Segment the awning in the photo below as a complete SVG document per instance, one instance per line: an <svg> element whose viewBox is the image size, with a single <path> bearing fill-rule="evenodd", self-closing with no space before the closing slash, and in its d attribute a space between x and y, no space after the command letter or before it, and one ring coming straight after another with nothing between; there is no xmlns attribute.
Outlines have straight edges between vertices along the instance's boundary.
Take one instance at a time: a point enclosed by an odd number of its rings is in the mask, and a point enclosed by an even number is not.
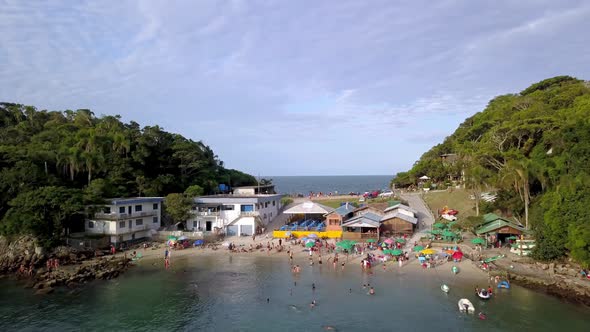
<svg viewBox="0 0 590 332"><path fill-rule="evenodd" d="M314 202L308 201L296 205L288 209L283 212L285 214L320 214L322 215L333 212L336 209Z"/></svg>

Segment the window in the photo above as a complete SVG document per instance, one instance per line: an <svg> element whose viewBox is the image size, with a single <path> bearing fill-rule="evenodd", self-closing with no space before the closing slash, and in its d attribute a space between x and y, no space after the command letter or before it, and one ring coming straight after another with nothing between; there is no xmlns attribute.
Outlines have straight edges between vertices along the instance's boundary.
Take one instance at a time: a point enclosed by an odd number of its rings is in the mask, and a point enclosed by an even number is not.
<svg viewBox="0 0 590 332"><path fill-rule="evenodd" d="M158 205L160 205L158 203L154 203L153 206L153 210L158 210L159 209Z"/></svg>
<svg viewBox="0 0 590 332"><path fill-rule="evenodd" d="M135 205L135 212L141 212L142 210L142 205Z"/></svg>
<svg viewBox="0 0 590 332"><path fill-rule="evenodd" d="M105 214L110 214L111 212L111 208L109 207L105 207L104 206L103 211Z"/></svg>
<svg viewBox="0 0 590 332"><path fill-rule="evenodd" d="M272 205L275 206L276 206L276 201L272 201Z"/></svg>
<svg viewBox="0 0 590 332"><path fill-rule="evenodd" d="M94 228L94 222L93 221L89 221L88 224L88 228Z"/></svg>
<svg viewBox="0 0 590 332"><path fill-rule="evenodd" d="M269 203L270 202L265 202L265 208L267 208Z"/></svg>
<svg viewBox="0 0 590 332"><path fill-rule="evenodd" d="M234 205L222 205L222 209L223 211L234 210Z"/></svg>
<svg viewBox="0 0 590 332"><path fill-rule="evenodd" d="M153 217L153 223L158 223L158 217Z"/></svg>
<svg viewBox="0 0 590 332"><path fill-rule="evenodd" d="M125 221L120 221L119 223L119 227L121 228L125 228L126 226L126 225Z"/></svg>
<svg viewBox="0 0 590 332"><path fill-rule="evenodd" d="M123 206L124 207L119 207L119 213L125 213L125 207Z"/></svg>
<svg viewBox="0 0 590 332"><path fill-rule="evenodd" d="M241 212L250 212L254 211L254 205L241 205Z"/></svg>
<svg viewBox="0 0 590 332"><path fill-rule="evenodd" d="M143 220L141 219L136 219L136 226L140 226L143 225Z"/></svg>

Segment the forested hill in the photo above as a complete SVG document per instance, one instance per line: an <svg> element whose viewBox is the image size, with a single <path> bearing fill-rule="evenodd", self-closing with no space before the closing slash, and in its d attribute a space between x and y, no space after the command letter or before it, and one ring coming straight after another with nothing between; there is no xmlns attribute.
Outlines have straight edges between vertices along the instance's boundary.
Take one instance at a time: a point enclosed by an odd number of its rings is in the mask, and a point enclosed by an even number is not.
<svg viewBox="0 0 590 332"><path fill-rule="evenodd" d="M491 100L485 110L474 115L461 124L455 132L423 155L410 171L398 173L393 182L401 187L416 183L418 176L427 175L440 184L448 183L449 175L459 177L462 170L467 187L477 192L489 187L499 190L499 198L493 206L483 206L484 210L499 210L508 215L512 215L533 230L538 242L537 258L552 259L568 254L587 265L590 265L590 83L567 76L558 76L532 85L519 93L500 96ZM442 162L443 154L456 154L452 161Z"/></svg>
<svg viewBox="0 0 590 332"><path fill-rule="evenodd" d="M56 205L67 211L80 209L78 205L110 197L149 196L161 196L176 192L183 192L190 186L198 185L196 192L213 193L219 183L235 186L256 184L256 178L238 171L226 169L210 147L177 134L170 133L157 126L140 127L136 122L122 123L119 116L95 117L91 110L39 111L34 107L0 102L0 217L3 221L0 228L4 233L21 232L20 228L31 228L31 220L52 219L50 215L40 216L41 212L34 210L40 206ZM43 224L45 233L58 230ZM67 207L69 203L76 206Z"/></svg>

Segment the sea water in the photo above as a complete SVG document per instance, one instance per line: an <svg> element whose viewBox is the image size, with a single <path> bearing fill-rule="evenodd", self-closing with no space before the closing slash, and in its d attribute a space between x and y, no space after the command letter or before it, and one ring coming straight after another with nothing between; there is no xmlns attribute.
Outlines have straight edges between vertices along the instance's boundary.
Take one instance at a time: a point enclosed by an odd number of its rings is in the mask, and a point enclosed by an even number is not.
<svg viewBox="0 0 590 332"><path fill-rule="evenodd" d="M51 295L40 296L7 280L0 282L0 331L303 331L323 331L327 325L342 331L585 331L590 327L588 308L567 303L546 295L515 286L508 290L501 289L487 302L476 299L473 293L473 282L459 274L453 277L440 277L438 272L430 270L407 272L392 265L384 272L378 267L370 274L361 270L358 264L347 264L344 271L329 264L308 266L305 258L295 262L304 268L299 275L292 275L287 257L261 257L222 254L214 256L189 256L175 258L171 270L164 270L163 264L144 261L117 279L106 281L95 281L78 290L62 289ZM456 301L464 297L470 299L478 312L486 312L487 320L480 320L477 315L460 313ZM452 288L448 295L439 289L442 281ZM377 292L372 296L367 294L366 284L371 284ZM312 308L308 305L315 300L318 306Z"/></svg>
<svg viewBox="0 0 590 332"><path fill-rule="evenodd" d="M311 192L318 193L330 193L347 194L351 192L362 193L366 191L383 190L389 188L393 175L358 175L354 176L280 176L268 177L273 179L277 192L284 194L300 194L307 195Z"/></svg>

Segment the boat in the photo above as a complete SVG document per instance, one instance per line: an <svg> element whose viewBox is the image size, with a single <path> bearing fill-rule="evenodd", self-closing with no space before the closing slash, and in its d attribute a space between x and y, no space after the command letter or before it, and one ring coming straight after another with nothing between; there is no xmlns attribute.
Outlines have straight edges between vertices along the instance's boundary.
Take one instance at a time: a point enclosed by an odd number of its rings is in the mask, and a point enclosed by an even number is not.
<svg viewBox="0 0 590 332"><path fill-rule="evenodd" d="M445 285L447 284L442 284L444 285L441 285L441 290L446 293L448 293L450 290L449 286Z"/></svg>
<svg viewBox="0 0 590 332"><path fill-rule="evenodd" d="M455 274L459 273L459 268L457 266L453 266L452 268L452 272Z"/></svg>
<svg viewBox="0 0 590 332"><path fill-rule="evenodd" d="M479 298L485 300L489 299L491 295L487 290L483 289L479 291L478 290L477 294Z"/></svg>
<svg viewBox="0 0 590 332"><path fill-rule="evenodd" d="M504 288L508 289L510 288L510 284L506 281L502 281L498 283L497 287L500 288Z"/></svg>
<svg viewBox="0 0 590 332"><path fill-rule="evenodd" d="M463 298L458 301L458 306L460 311L463 312L474 313L475 309L475 308L471 302L467 299Z"/></svg>

